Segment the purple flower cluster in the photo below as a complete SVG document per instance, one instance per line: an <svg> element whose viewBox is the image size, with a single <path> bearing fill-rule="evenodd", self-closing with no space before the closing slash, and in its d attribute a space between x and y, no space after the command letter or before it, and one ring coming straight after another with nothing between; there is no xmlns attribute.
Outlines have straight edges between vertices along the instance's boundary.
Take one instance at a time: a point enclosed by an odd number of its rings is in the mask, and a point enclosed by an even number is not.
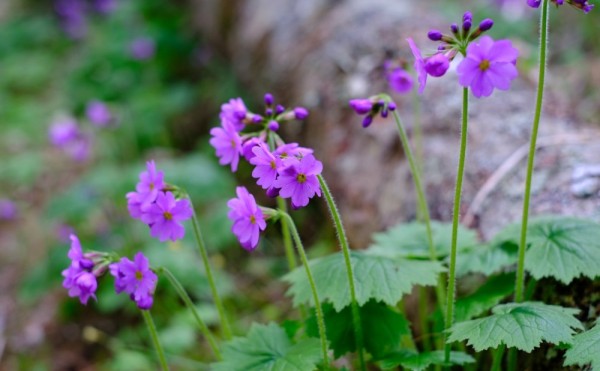
<svg viewBox="0 0 600 371"><path fill-rule="evenodd" d="M394 111L396 109L396 105L387 95L377 95L364 99L353 99L349 101L350 107L359 115L366 115L363 120L362 125L365 128L371 125L373 118L379 114L386 119L390 111Z"/></svg>
<svg viewBox="0 0 600 371"><path fill-rule="evenodd" d="M153 294L155 290L157 279L156 274L150 269L148 260L140 251L136 255L133 262L127 258L121 258L119 262L109 264L108 254L99 252L83 253L79 239L75 234L70 234L71 245L68 256L71 261L70 266L61 273L64 278L63 287L68 290L69 297L79 297L82 304L86 304L91 297L97 300L95 293L98 286L97 278L103 275L108 268L115 279L115 288L117 293L127 292L140 309L150 309L153 303Z"/></svg>
<svg viewBox="0 0 600 371"><path fill-rule="evenodd" d="M233 221L232 232L235 234L243 248L249 251L253 251L257 247L260 233L260 231L265 230L266 226L265 217L257 204L253 195L249 193L245 187L237 187L236 192L238 197L229 200L227 204L230 210L228 214L229 219Z"/></svg>
<svg viewBox="0 0 600 371"><path fill-rule="evenodd" d="M154 161L148 161L146 170L140 174L138 183L135 192L129 192L126 196L130 215L135 219L139 219L149 226L152 237L157 238L162 242L168 240L175 241L183 238L185 234L185 229L182 222L191 218L193 214L192 206L188 198L177 199L173 193L169 191L164 180L164 175L162 171L158 171Z"/></svg>
<svg viewBox="0 0 600 371"><path fill-rule="evenodd" d="M557 7L565 4L566 3L576 8L581 10L587 14L593 9L594 5L590 4L588 0L551 0ZM527 3L530 7L537 8L541 5L541 0L527 0Z"/></svg>
<svg viewBox="0 0 600 371"><path fill-rule="evenodd" d="M477 28L472 27L473 21L471 12L466 11L463 15L461 28L454 22L450 27L451 35L443 33L437 30L429 30L428 35L429 40L441 42L436 53L428 57L423 57L419 49L411 38L407 39L415 60L414 66L417 73L419 84L419 94L424 91L428 76L439 77L444 75L449 68L450 63L460 52L464 57L458 67L459 83L465 87L470 87L475 97L479 98L490 96L494 89L506 90L510 88L511 81L517 77L516 60L518 56L518 50L514 48L509 40L494 41L491 37L486 36L478 40L481 35L493 27L493 20L488 18L480 22Z"/></svg>
<svg viewBox="0 0 600 371"><path fill-rule="evenodd" d="M322 164L312 154L312 149L301 147L296 143L285 144L276 134L280 124L290 120L302 120L308 116L308 111L302 107L297 107L291 110L286 110L282 105L274 105L272 94L265 94L265 100L266 107L264 116L250 112L240 98L232 99L227 103L223 104L220 115L221 126L211 130L212 137L210 143L215 149L221 165L230 165L232 171L236 171L241 155L251 164L255 166L252 175L269 196L274 197L278 195L284 198L290 198L294 208L306 207L311 197L322 195L317 177L322 172ZM247 126L254 126L261 127L261 131L246 135L240 132ZM278 146L272 150L267 143L267 136L272 136L273 142Z"/></svg>
<svg viewBox="0 0 600 371"><path fill-rule="evenodd" d="M145 310L150 309L153 303L153 296L158 278L156 274L150 268L148 259L139 251L132 261L126 257L121 258L119 262L110 264L109 266L110 274L115 277L115 289L117 293L125 292L130 295L131 300L133 300L140 309Z"/></svg>
<svg viewBox="0 0 600 371"><path fill-rule="evenodd" d="M79 297L82 304L87 304L90 297L96 298L95 294L97 287L97 278L100 274L100 271L93 272L95 262L84 255L82 249L79 239L76 235L72 234L70 235L71 245L68 256L71 261L70 267L62 271L62 275L64 278L63 287L68 290L69 297Z"/></svg>
<svg viewBox="0 0 600 371"><path fill-rule="evenodd" d="M56 120L50 126L48 134L50 142L55 146L67 154L76 161L82 162L87 160L90 154L91 138L88 134L83 132L75 119L69 117Z"/></svg>

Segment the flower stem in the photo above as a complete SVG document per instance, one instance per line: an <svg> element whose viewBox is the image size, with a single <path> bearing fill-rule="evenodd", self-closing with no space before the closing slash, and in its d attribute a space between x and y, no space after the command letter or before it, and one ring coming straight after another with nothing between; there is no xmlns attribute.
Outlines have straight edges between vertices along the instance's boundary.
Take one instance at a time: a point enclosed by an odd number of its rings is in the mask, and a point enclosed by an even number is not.
<svg viewBox="0 0 600 371"><path fill-rule="evenodd" d="M366 368L363 351L363 338L362 325L360 317L359 307L356 298L355 282L352 265L350 257L350 250L346 235L339 212L326 182L322 175L318 175L319 182L326 199L327 204L335 225L338 240L342 250L346 266L351 299L352 313L352 317L354 329L356 346L360 364L361 370L366 370Z"/></svg>
<svg viewBox="0 0 600 371"><path fill-rule="evenodd" d="M289 226L286 218L281 218L281 225L283 241L284 246L289 270L291 271L295 269L297 265L296 257L293 249ZM277 197L277 206L282 212L287 213L287 205L284 199L280 197Z"/></svg>
<svg viewBox="0 0 600 371"><path fill-rule="evenodd" d="M468 88L463 88L462 122L461 129L461 137L459 159L456 181L454 201L451 249L446 304L445 329L447 330L452 326L454 318L455 285L456 283L455 273L456 269L457 249L458 228L460 212L461 194L467 143L468 115ZM451 344L445 343L445 362L448 363L450 359Z"/></svg>
<svg viewBox="0 0 600 371"><path fill-rule="evenodd" d="M202 333L206 338L213 352L218 360L222 360L222 357L218 347L212 334L204 322L200 317L195 306L194 305L185 289L172 273L165 267L161 267L159 270L169 281L192 314Z"/></svg>
<svg viewBox="0 0 600 371"><path fill-rule="evenodd" d="M523 302L524 280L524 270L526 243L530 197L537 137L542 107L545 75L547 54L548 32L548 19L549 15L548 10L549 4L549 0L544 0L542 5L541 20L541 30L539 52L539 73L535 111L531 134L527 168L523 206L520 242L518 255L518 259L515 294L515 302Z"/></svg>
<svg viewBox="0 0 600 371"><path fill-rule="evenodd" d="M292 219L288 213L283 210L279 210L280 219L281 221L286 220L294 240L301 260L304 267L312 290L319 333L321 341L321 345L325 367L324 369L329 369L329 364L328 349L326 331L323 312L319 298L317 289L305 252L303 245L296 227Z"/></svg>
<svg viewBox="0 0 600 371"><path fill-rule="evenodd" d="M194 209L194 212L192 218L194 232L198 249L202 258L207 278L210 286L213 299L219 315L222 330L224 338L228 340L232 339L232 335L229 323L226 317L225 311L220 297L216 288L215 282L213 277L205 244L201 234L198 220Z"/></svg>
<svg viewBox="0 0 600 371"><path fill-rule="evenodd" d="M491 371L498 371L502 369L502 361L506 346L505 345L504 343L497 348L493 351L493 362L492 366Z"/></svg>
<svg viewBox="0 0 600 371"><path fill-rule="evenodd" d="M169 369L164 352L159 340L154 322L150 313L149 310L141 310L144 319L148 328L149 333L150 333L153 344L158 357L161 368L164 371Z"/></svg>

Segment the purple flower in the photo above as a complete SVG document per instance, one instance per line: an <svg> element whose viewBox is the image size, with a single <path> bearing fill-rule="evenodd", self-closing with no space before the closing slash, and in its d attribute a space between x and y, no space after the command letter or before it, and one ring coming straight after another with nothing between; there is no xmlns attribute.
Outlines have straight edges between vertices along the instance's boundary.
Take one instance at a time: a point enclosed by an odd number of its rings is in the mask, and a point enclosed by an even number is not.
<svg viewBox="0 0 600 371"><path fill-rule="evenodd" d="M239 157L242 152L242 139L233 125L227 121L222 121L223 126L221 127L212 128L210 131L212 137L209 142L216 149L216 153L219 158L219 164L224 165L231 164L231 169L233 172L237 171L239 161Z"/></svg>
<svg viewBox="0 0 600 371"><path fill-rule="evenodd" d="M440 77L445 74L449 67L449 59L443 53L437 53L430 57L425 60L425 69L428 74L435 77Z"/></svg>
<svg viewBox="0 0 600 371"><path fill-rule="evenodd" d="M279 176L273 185L280 189L279 195L283 198L291 198L292 206L295 208L306 206L311 198L315 195L321 196L321 191L319 182L317 177L322 171L322 163L315 158L311 153L297 160L288 162L286 167L280 171Z"/></svg>
<svg viewBox="0 0 600 371"><path fill-rule="evenodd" d="M413 84L413 79L411 75L405 70L399 67L397 67L387 73L387 79L390 86L394 91L398 93L403 94L410 92L412 88ZM367 113L370 109L363 113L359 112L355 109L359 114Z"/></svg>
<svg viewBox="0 0 600 371"><path fill-rule="evenodd" d="M137 196L141 209L146 209L150 204L156 200L160 192L165 186L164 179L164 175L162 171L157 171L154 160L152 160L147 162L147 170L139 174L140 180L136 186ZM128 200L131 198L128 195Z"/></svg>
<svg viewBox="0 0 600 371"><path fill-rule="evenodd" d="M115 10L115 9L117 5L115 0L93 0L92 5L95 11L102 14L108 14Z"/></svg>
<svg viewBox="0 0 600 371"><path fill-rule="evenodd" d="M419 84L419 91L418 89L419 94L422 94L425 88L426 83L427 79L427 72L425 66L425 62L422 56L420 51L412 39L413 38L406 39L409 44L412 53L415 59L414 66Z"/></svg>
<svg viewBox="0 0 600 371"><path fill-rule="evenodd" d="M106 105L102 102L94 100L94 101L89 102L86 108L86 115L90 122L98 127L102 127L106 126L110 123L112 119L112 115L110 111Z"/></svg>
<svg viewBox="0 0 600 371"><path fill-rule="evenodd" d="M156 46L154 40L148 37L141 37L132 41L130 45L130 52L132 57L137 60L147 60L153 57L155 53Z"/></svg>
<svg viewBox="0 0 600 371"><path fill-rule="evenodd" d="M85 4L83 0L55 0L55 9L63 29L68 36L73 39L79 39L85 36L87 32L87 24L85 12Z"/></svg>
<svg viewBox="0 0 600 371"><path fill-rule="evenodd" d="M294 115L296 119L301 120L303 120L307 118L309 114L309 112L306 108L302 107L295 107L293 110Z"/></svg>
<svg viewBox="0 0 600 371"><path fill-rule="evenodd" d="M224 103L221 107L220 119L224 122L231 123L237 132L241 131L245 126L243 121L245 118L248 111L242 99L240 97L235 99L230 99L229 103Z"/></svg>
<svg viewBox="0 0 600 371"><path fill-rule="evenodd" d="M136 192L130 192L126 194L127 202L127 207L131 217L135 219L141 220L143 212L142 207L142 203L140 199L140 195Z"/></svg>
<svg viewBox="0 0 600 371"><path fill-rule="evenodd" d="M512 46L511 40L504 40L494 41L490 36L484 36L477 42L472 42L467 49L467 55L459 65L457 69L460 84L465 87L470 87L475 97L486 97L492 94L494 88L502 90L509 90L511 81L517 77L518 73L515 65L518 54L518 50Z"/></svg>
<svg viewBox="0 0 600 371"><path fill-rule="evenodd" d="M155 203L151 204L147 210L142 215L142 221L150 226L151 232L151 236L157 238L162 242L168 239L175 241L184 237L185 233L185 229L182 224L182 222L192 217L193 213L192 207L188 199L184 199L176 200L174 196L171 192L160 192L157 197Z"/></svg>
<svg viewBox="0 0 600 371"><path fill-rule="evenodd" d="M527 3L530 7L537 8L541 5L541 0L527 0Z"/></svg>
<svg viewBox="0 0 600 371"><path fill-rule="evenodd" d="M17 218L19 213L18 209L14 202L8 199L0 199L0 220L13 220Z"/></svg>
<svg viewBox="0 0 600 371"><path fill-rule="evenodd" d="M252 173L253 177L258 179L257 184L261 186L264 190L273 187L275 181L278 174L278 170L281 166L282 162L279 158L272 154L266 144L262 143L254 147L253 151L255 155L250 161L250 163L256 166Z"/></svg>
<svg viewBox="0 0 600 371"><path fill-rule="evenodd" d="M366 128L366 127L370 126L373 121L374 116L379 114L384 118L388 116L389 112L396 109L396 104L386 95L378 95L363 99L353 99L349 101L350 106L354 109L357 114L367 114L363 119L362 126Z"/></svg>
<svg viewBox="0 0 600 371"><path fill-rule="evenodd" d="M54 121L51 125L48 132L50 142L55 146L59 148L63 148L73 141L80 137L80 133L79 126L75 120L71 118L61 118L61 119Z"/></svg>
<svg viewBox="0 0 600 371"><path fill-rule="evenodd" d="M349 102L350 107L358 114L360 115L369 113L373 108L374 102L370 99L351 99Z"/></svg>
<svg viewBox="0 0 600 371"><path fill-rule="evenodd" d="M75 234L70 235L71 245L68 256L71 261L70 267L62 271L63 281L63 287L68 290L69 297L79 297L82 304L86 305L90 297L96 299L95 292L97 288L97 283L96 276L91 272L94 266L94 262L84 257L79 239Z"/></svg>
<svg viewBox="0 0 600 371"><path fill-rule="evenodd" d="M264 139L261 137L252 137L244 142L242 146L242 154L247 161L250 161L255 155L253 151L254 147L261 143L264 143Z"/></svg>
<svg viewBox="0 0 600 371"><path fill-rule="evenodd" d="M132 261L126 257L121 258L119 262L111 264L109 267L110 274L115 277L115 289L117 293L126 292L141 310L146 310L150 309L153 303L153 295L156 287L157 279L157 275L150 269L149 262L142 252L138 252Z"/></svg>
<svg viewBox="0 0 600 371"><path fill-rule="evenodd" d="M288 143L279 146L274 152L274 154L283 160L294 157L301 157L313 153L313 149L302 147L297 143Z"/></svg>
<svg viewBox="0 0 600 371"><path fill-rule="evenodd" d="M249 193L245 187L236 187L237 198L230 199L227 204L230 209L228 215L229 219L233 221L232 231L236 236L244 249L251 251L257 248L260 232L266 228L266 222L263 213L256 203L254 196Z"/></svg>

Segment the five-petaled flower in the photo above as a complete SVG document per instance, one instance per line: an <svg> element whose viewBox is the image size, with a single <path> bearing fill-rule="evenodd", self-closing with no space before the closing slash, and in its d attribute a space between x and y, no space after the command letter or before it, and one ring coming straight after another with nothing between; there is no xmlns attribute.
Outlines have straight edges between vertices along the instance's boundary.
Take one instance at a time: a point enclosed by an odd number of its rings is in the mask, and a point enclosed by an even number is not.
<svg viewBox="0 0 600 371"><path fill-rule="evenodd" d="M257 248L260 232L266 228L266 223L265 218L260 208L257 204L253 195L249 193L245 187L236 187L237 198L230 199L227 204L230 209L228 215L229 219L233 221L232 232L235 234L244 249L251 251Z"/></svg>
<svg viewBox="0 0 600 371"><path fill-rule="evenodd" d="M115 277L115 289L117 293L126 292L140 309L146 310L150 309L153 303L153 296L156 286L157 280L157 276L150 268L148 259L139 251L132 261L126 257L121 258L119 262L110 264L109 269L110 273Z"/></svg>
<svg viewBox="0 0 600 371"><path fill-rule="evenodd" d="M191 218L193 214L193 210L190 202L187 198L176 200L172 192L160 192L155 202L142 214L141 218L143 222L149 225L152 237L158 238L162 242L168 240L175 241L184 237L185 233L185 229L182 222Z"/></svg>
<svg viewBox="0 0 600 371"><path fill-rule="evenodd" d="M468 45L466 57L462 60L457 69L460 85L466 87L470 87L475 97L486 97L491 95L494 88L501 90L508 90L512 80L516 78L518 74L515 64L518 56L518 50L512 46L511 40L504 40L494 41L490 36L484 36L478 41Z"/></svg>
<svg viewBox="0 0 600 371"><path fill-rule="evenodd" d="M312 153L300 158L290 158L285 167L280 171L279 176L273 185L280 189L279 194L282 198L291 198L291 203L294 208L298 208L306 206L311 198L316 195L321 196L321 188L317 177L322 171L322 163L315 158Z"/></svg>

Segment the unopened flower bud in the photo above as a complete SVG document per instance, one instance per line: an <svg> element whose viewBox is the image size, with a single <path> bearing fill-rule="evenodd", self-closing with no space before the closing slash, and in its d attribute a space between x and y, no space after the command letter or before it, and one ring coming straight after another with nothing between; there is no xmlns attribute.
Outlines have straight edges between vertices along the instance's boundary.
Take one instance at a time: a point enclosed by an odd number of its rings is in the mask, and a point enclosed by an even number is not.
<svg viewBox="0 0 600 371"><path fill-rule="evenodd" d="M442 32L441 32L437 30L430 30L428 33L428 38L433 41L439 41L441 40L443 35Z"/></svg>
<svg viewBox="0 0 600 371"><path fill-rule="evenodd" d="M373 107L373 103L371 100L367 99L353 99L349 101L349 103L350 107L358 114L365 114L371 111Z"/></svg>
<svg viewBox="0 0 600 371"><path fill-rule="evenodd" d="M438 53L426 59L425 64L425 69L428 74L435 77L439 77L445 74L449 67L449 60L443 53Z"/></svg>
<svg viewBox="0 0 600 371"><path fill-rule="evenodd" d="M302 107L295 107L293 111L295 115L295 118L299 120L303 120L307 118L309 114L309 112L306 108Z"/></svg>
<svg viewBox="0 0 600 371"><path fill-rule="evenodd" d="M267 93L264 95L264 99L265 105L270 106L272 106L274 102L273 95L269 93Z"/></svg>
<svg viewBox="0 0 600 371"><path fill-rule="evenodd" d="M452 23L450 27L451 30L453 34L458 34L459 30L458 25L456 23Z"/></svg>
<svg viewBox="0 0 600 371"><path fill-rule="evenodd" d="M469 32L471 28L472 24L472 20L466 20L465 22L464 20L462 27L463 31L465 34Z"/></svg>
<svg viewBox="0 0 600 371"><path fill-rule="evenodd" d="M394 111L397 107L395 103L395 102L390 101L387 106L390 111Z"/></svg>
<svg viewBox="0 0 600 371"><path fill-rule="evenodd" d="M267 128L272 131L277 131L279 128L279 123L276 121L273 120L268 123Z"/></svg>
<svg viewBox="0 0 600 371"><path fill-rule="evenodd" d="M279 115L280 114L284 112L286 108L281 105L277 105L276 108L275 112Z"/></svg>
<svg viewBox="0 0 600 371"><path fill-rule="evenodd" d="M370 115L365 116L365 117L362 122L362 126L365 128L371 125L371 124L373 120L373 116L369 114Z"/></svg>
<svg viewBox="0 0 600 371"><path fill-rule="evenodd" d="M265 115L268 116L272 116L273 114L273 109L271 108L267 108L265 111Z"/></svg>
<svg viewBox="0 0 600 371"><path fill-rule="evenodd" d="M492 19L488 18L485 18L479 25L479 27L478 27L481 32L484 32L492 28L492 27L494 23Z"/></svg>

